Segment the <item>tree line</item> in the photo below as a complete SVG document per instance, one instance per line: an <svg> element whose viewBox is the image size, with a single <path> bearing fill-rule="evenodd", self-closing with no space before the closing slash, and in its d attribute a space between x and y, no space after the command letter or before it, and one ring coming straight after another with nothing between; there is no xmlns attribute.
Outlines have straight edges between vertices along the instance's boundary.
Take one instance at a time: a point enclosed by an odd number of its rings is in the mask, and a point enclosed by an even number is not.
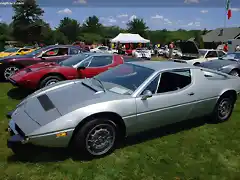
<svg viewBox="0 0 240 180"><path fill-rule="evenodd" d="M22 5L12 5L14 12L12 18L12 22L9 24L4 23L0 23L0 43L3 44L3 42L13 40L21 42L24 44L32 44L36 42L41 42L47 45L58 43L61 44L67 44L72 43L76 41L83 41L88 44L97 43L102 43L116 36L122 32L136 33L148 39L154 44L159 43L163 44L178 40L186 40L192 37L196 37L197 40L206 30L203 31L199 30L188 30L180 29L176 31L169 31L165 29L159 30L150 30L147 26L143 19L136 18L128 22L126 30L117 26L105 26L101 24L98 17L94 15L87 18L85 22L81 24L76 20L68 17L64 17L56 28L52 29L48 23L43 20L44 10L37 4L35 0L25 0L25 3Z"/></svg>

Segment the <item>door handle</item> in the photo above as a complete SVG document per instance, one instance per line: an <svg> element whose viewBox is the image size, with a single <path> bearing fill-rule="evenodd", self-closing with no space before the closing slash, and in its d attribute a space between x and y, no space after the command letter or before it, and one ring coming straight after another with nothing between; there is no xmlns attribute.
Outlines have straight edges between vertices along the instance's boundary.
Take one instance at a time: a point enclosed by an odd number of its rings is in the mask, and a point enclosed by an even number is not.
<svg viewBox="0 0 240 180"><path fill-rule="evenodd" d="M190 96L195 95L193 94L195 93L191 92L187 94Z"/></svg>

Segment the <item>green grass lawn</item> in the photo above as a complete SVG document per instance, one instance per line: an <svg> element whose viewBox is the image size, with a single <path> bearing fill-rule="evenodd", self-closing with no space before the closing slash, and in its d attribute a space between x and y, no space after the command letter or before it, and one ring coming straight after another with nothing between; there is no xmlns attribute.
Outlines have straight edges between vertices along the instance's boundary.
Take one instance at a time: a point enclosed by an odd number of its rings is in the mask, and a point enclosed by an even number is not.
<svg viewBox="0 0 240 180"><path fill-rule="evenodd" d="M129 180L205 180L240 180L240 134L239 130L240 124L240 103L239 100L230 121L220 124L206 124L164 136L159 136L153 139L139 143L132 143L133 145L124 147L116 150L113 154L103 158L90 161L77 161L67 157L62 157L56 153L51 154L43 153L33 159L36 161L23 162L13 157L13 153L6 146L8 135L6 131L8 121L5 117L6 113L14 108L19 101L11 99L7 96L7 92L13 87L9 84L3 82L0 86L0 142L0 179L5 180L75 180L118 180L122 179ZM132 137L132 141L141 137Z"/></svg>

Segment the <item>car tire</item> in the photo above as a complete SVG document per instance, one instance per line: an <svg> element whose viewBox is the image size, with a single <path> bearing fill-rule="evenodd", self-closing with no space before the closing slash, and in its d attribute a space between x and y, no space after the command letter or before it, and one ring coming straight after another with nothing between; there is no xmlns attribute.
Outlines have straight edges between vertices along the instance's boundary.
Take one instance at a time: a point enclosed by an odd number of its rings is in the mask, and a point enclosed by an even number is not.
<svg viewBox="0 0 240 180"><path fill-rule="evenodd" d="M56 76L48 76L42 80L41 81L39 87L39 88L43 88L50 85L54 84L60 81L61 81L65 80L61 77L59 76L54 75Z"/></svg>
<svg viewBox="0 0 240 180"><path fill-rule="evenodd" d="M4 80L8 80L8 78L14 74L21 69L20 68L20 67L16 65L10 65L8 66L4 69L3 74Z"/></svg>
<svg viewBox="0 0 240 180"><path fill-rule="evenodd" d="M232 70L229 74L233 76L240 77L240 75L238 71L236 70Z"/></svg>
<svg viewBox="0 0 240 180"><path fill-rule="evenodd" d="M216 106L215 107L212 115L211 120L216 123L220 123L228 120L230 117L233 111L235 102L237 100L235 100L233 95L226 95L228 94L221 96L217 102Z"/></svg>
<svg viewBox="0 0 240 180"><path fill-rule="evenodd" d="M81 156L89 158L97 158L102 157L114 151L118 137L119 134L118 127L114 122L106 118L98 118L89 121L76 131L71 142L71 150L75 156ZM106 140L108 139L109 141Z"/></svg>

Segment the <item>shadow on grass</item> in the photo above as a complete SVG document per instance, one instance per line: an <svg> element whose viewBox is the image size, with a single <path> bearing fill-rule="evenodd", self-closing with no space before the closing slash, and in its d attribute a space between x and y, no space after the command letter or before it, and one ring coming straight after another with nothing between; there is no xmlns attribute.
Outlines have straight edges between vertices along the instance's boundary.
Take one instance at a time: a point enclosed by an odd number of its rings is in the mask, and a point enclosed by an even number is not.
<svg viewBox="0 0 240 180"><path fill-rule="evenodd" d="M129 137L127 138L117 146L117 149L120 149L129 146L142 143L146 141L162 137L167 135L174 134L178 132L191 129L197 127L201 126L207 123L206 118L202 118L200 119L188 120L183 122L170 125L152 130L147 131L134 136ZM44 162L52 162L63 161L69 158L71 158L75 160L86 161L92 160L85 157L81 157L81 154L79 153L80 156L76 158L76 157L71 156L71 155L68 149L58 149L31 147L33 148L29 147L25 149L26 155L19 156L15 155L15 154L7 158L9 163L18 161L25 162L37 163Z"/></svg>
<svg viewBox="0 0 240 180"><path fill-rule="evenodd" d="M26 97L34 91L26 89L20 88L12 88L14 89L10 89L7 93L8 97L12 98L10 99L20 100L24 99Z"/></svg>

